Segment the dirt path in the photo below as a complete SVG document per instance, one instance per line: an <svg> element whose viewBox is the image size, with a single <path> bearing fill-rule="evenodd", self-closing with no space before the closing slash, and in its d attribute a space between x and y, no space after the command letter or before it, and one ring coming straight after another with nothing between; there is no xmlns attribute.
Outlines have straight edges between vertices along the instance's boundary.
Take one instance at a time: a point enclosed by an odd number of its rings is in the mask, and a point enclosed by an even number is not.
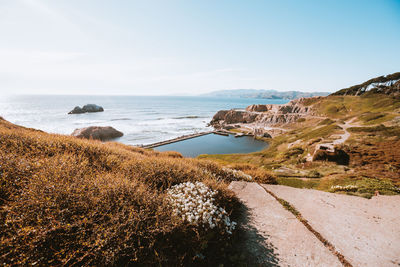
<svg viewBox="0 0 400 267"><path fill-rule="evenodd" d="M262 185L278 197L287 201L298 210L311 226L325 238L354 266L400 266L400 196L382 196L374 197L370 200L363 198L330 193L308 189L299 189L285 186L273 185Z"/></svg>
<svg viewBox="0 0 400 267"><path fill-rule="evenodd" d="M354 127L359 125L352 124L355 119L353 119L339 126L343 127L342 128L344 132L344 133L340 135L340 138L333 141L333 144L336 145L343 144L350 136L350 134L347 129L350 127Z"/></svg>
<svg viewBox="0 0 400 267"><path fill-rule="evenodd" d="M341 266L339 260L291 213L288 211L259 185L257 183L237 182L232 182L230 187L243 202L248 209L249 215L249 219L245 227L252 229L247 236L244 236L242 243L243 247L252 251L251 256L255 258L255 264L264 266Z"/></svg>

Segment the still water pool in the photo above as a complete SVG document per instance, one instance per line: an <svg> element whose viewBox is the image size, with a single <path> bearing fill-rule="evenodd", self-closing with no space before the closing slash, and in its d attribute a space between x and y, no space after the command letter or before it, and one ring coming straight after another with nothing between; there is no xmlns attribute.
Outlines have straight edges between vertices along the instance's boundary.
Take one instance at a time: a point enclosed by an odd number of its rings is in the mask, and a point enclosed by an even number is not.
<svg viewBox="0 0 400 267"><path fill-rule="evenodd" d="M154 150L161 151L175 151L180 152L183 156L188 157L195 157L201 154L222 154L245 153L249 153L258 151L262 150L269 145L265 142L246 136L235 138L234 135L224 136L219 135L215 134L206 135L178 142L160 146L154 148Z"/></svg>

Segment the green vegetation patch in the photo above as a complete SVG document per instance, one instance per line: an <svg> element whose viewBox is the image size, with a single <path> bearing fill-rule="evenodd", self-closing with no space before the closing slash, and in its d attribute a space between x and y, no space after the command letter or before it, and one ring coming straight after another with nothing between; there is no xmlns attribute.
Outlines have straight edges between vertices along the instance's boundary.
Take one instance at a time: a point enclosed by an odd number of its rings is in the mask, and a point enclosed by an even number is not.
<svg viewBox="0 0 400 267"><path fill-rule="evenodd" d="M293 178L279 177L277 178L277 182L279 185L292 186L290 187L300 188L304 188L313 189L317 188L320 182L320 180L318 179L305 179Z"/></svg>
<svg viewBox="0 0 400 267"><path fill-rule="evenodd" d="M387 179L361 178L345 178L341 179L333 179L325 180L321 182L318 189L322 189L326 191L333 192L345 193L351 195L359 196L367 198L371 198L376 192L383 195L395 195L400 193L400 189L393 184L391 180Z"/></svg>
<svg viewBox="0 0 400 267"><path fill-rule="evenodd" d="M329 118L327 118L325 119L318 123L320 124L317 125L329 125L335 122L335 121Z"/></svg>
<svg viewBox="0 0 400 267"><path fill-rule="evenodd" d="M289 149L283 153L283 156L287 159L291 158L292 157L300 155L304 153L304 149L300 147L293 147Z"/></svg>
<svg viewBox="0 0 400 267"><path fill-rule="evenodd" d="M381 113L367 113L362 115L361 114L360 118L363 122L367 122L376 120L385 116L387 114Z"/></svg>
<svg viewBox="0 0 400 267"><path fill-rule="evenodd" d="M314 104L313 108L317 110L321 114L330 118L346 118L350 117L359 116L366 113L373 113L392 112L400 108L400 101L393 97L385 95L360 96L334 96L332 95L321 99Z"/></svg>
<svg viewBox="0 0 400 267"><path fill-rule="evenodd" d="M308 140L315 138L321 137L322 138L332 135L335 131L342 129L342 128L335 124L331 124L326 126L320 127L316 129L313 127L311 127L307 129L297 136L299 139Z"/></svg>
<svg viewBox="0 0 400 267"><path fill-rule="evenodd" d="M368 113L364 114L359 117L361 121L365 124L370 125L375 124L379 124L390 120L394 118L396 116L392 114L382 113L384 112L377 112L375 113L371 112L373 113Z"/></svg>
<svg viewBox="0 0 400 267"><path fill-rule="evenodd" d="M367 133L377 133L381 134L385 136L400 136L400 127L396 126L394 126L388 127L382 124L376 126L362 127L352 127L348 128L348 131L356 133L366 132Z"/></svg>

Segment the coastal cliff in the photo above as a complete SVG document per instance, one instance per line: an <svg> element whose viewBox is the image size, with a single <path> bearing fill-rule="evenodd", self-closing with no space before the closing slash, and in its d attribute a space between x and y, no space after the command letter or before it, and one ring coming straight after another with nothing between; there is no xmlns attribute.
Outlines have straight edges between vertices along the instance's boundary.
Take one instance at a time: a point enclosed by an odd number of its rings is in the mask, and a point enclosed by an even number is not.
<svg viewBox="0 0 400 267"><path fill-rule="evenodd" d="M279 124L292 123L303 117L316 115L312 107L308 103L324 98L319 96L320 97L304 98L293 100L286 104L250 105L244 110L220 110L214 115L210 123L214 128L221 129L221 128L226 129L239 128L241 124L250 124L254 123L258 127L265 127Z"/></svg>

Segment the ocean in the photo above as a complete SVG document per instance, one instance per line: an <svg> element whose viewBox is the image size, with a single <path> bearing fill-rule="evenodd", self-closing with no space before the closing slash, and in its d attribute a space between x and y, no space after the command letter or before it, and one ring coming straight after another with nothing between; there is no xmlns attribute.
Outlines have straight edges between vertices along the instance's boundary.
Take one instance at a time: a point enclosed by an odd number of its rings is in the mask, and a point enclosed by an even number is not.
<svg viewBox="0 0 400 267"><path fill-rule="evenodd" d="M242 109L252 104L284 104L288 100L235 98L192 97L186 96L93 96L69 95L65 96L55 95L22 95L1 97L0 102L0 116L15 124L42 130L51 133L70 134L77 128L92 126L111 126L123 132L124 136L115 140L123 143L132 145L149 144L193 133L212 130L207 125L217 110L237 108ZM104 112L79 114L66 114L76 106L82 106L86 104L96 104L104 107Z"/></svg>

